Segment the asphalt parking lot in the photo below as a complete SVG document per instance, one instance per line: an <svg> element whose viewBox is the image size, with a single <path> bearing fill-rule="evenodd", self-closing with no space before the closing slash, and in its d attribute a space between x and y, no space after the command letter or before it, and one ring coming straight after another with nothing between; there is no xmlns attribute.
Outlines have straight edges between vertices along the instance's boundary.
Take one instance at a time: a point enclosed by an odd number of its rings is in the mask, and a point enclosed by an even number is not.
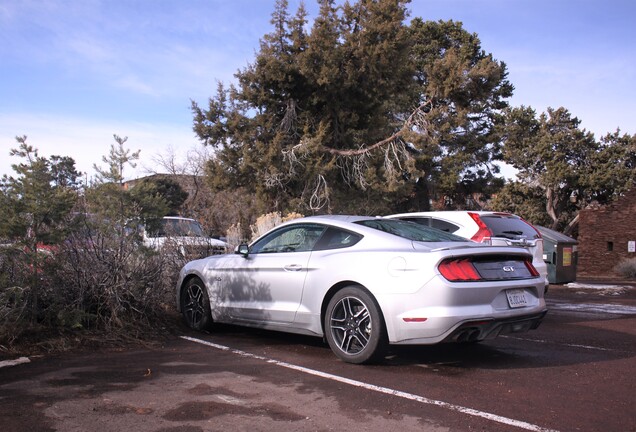
<svg viewBox="0 0 636 432"><path fill-rule="evenodd" d="M550 313L537 331L476 344L395 348L383 364L368 366L348 365L338 360L320 339L226 326L219 327L212 333L197 333L183 329L181 334L156 347L69 353L21 360L14 365L0 368L0 417L5 431L176 431L386 431L519 431L636 431L636 291L634 287L601 289L555 287L548 294Z"/></svg>

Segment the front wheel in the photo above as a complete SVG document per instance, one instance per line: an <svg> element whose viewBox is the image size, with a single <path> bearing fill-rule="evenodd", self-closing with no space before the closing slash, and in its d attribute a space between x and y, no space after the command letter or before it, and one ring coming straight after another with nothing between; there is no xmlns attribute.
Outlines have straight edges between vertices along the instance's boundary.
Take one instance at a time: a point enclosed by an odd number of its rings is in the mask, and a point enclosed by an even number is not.
<svg viewBox="0 0 636 432"><path fill-rule="evenodd" d="M205 330L209 328L212 322L210 303L206 287L199 278L192 278L186 284L181 294L181 311L183 315L185 323L191 328L197 330Z"/></svg>
<svg viewBox="0 0 636 432"><path fill-rule="evenodd" d="M331 300L328 305L324 319L324 326L327 342L334 353L345 362L359 364L372 362L384 357L388 344L384 322L378 306L373 298L360 287L352 286L338 291Z"/></svg>

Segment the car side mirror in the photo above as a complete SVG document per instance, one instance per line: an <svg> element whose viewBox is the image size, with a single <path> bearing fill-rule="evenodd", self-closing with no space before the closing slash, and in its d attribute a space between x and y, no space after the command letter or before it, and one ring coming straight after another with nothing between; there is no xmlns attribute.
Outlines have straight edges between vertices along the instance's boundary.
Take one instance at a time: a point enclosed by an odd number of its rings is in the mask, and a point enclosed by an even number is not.
<svg viewBox="0 0 636 432"><path fill-rule="evenodd" d="M235 249L235 253L241 255L246 258L249 254L249 246L246 244L241 244Z"/></svg>

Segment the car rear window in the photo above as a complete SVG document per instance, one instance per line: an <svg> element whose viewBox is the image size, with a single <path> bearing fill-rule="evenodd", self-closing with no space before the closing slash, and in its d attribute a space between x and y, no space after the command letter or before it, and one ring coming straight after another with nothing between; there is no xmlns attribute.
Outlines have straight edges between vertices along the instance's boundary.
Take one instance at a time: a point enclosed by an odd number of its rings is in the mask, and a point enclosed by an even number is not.
<svg viewBox="0 0 636 432"><path fill-rule="evenodd" d="M429 226L446 232L453 233L461 228L457 225L446 221L429 217L422 217L418 216L416 217L401 217L398 219L413 222L425 226Z"/></svg>
<svg viewBox="0 0 636 432"><path fill-rule="evenodd" d="M396 219L375 219L355 222L358 224L372 228L414 241L429 242L466 242L466 239L440 230L419 224L414 222L404 221Z"/></svg>
<svg viewBox="0 0 636 432"><path fill-rule="evenodd" d="M499 237L517 240L522 238L529 239L535 239L540 238L540 235L536 229L518 217L513 215L480 215L481 220L485 223L492 232L492 237Z"/></svg>

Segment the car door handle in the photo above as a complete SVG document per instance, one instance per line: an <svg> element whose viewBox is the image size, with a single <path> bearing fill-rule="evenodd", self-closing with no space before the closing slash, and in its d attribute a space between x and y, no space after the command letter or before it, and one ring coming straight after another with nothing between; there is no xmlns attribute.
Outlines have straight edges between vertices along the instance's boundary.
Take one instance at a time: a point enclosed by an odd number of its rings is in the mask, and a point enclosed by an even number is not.
<svg viewBox="0 0 636 432"><path fill-rule="evenodd" d="M298 271L302 270L302 265L298 264L289 264L291 265L286 265L283 267L285 271Z"/></svg>

